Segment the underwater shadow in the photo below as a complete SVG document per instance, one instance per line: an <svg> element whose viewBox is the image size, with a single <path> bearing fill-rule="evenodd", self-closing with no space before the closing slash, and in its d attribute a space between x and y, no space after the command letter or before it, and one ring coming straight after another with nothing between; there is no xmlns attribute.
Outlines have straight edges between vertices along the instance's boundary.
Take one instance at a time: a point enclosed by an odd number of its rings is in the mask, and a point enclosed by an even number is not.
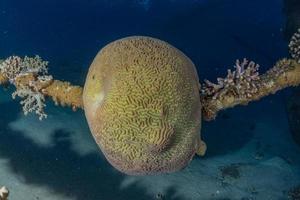
<svg viewBox="0 0 300 200"><path fill-rule="evenodd" d="M185 200L186 198L178 194L177 189L176 191L176 187L170 187L163 193L165 194L157 194L155 198L155 200Z"/></svg>
<svg viewBox="0 0 300 200"><path fill-rule="evenodd" d="M82 156L71 149L70 137L72 133L59 129L54 132L51 137L52 143L50 147L41 146L37 144L20 132L9 129L8 124L16 119L20 109L14 102L0 103L1 112L0 113L0 133L1 137L0 144L0 157L8 160L7 164L12 173L18 174L26 184L48 187L56 193L60 194L80 200L84 199L87 200L111 199L116 200L133 199L147 200L155 198L146 194L146 189L140 186L135 183L129 186L124 189L120 189L120 184L126 176L117 171L110 166L107 161L101 158L100 153L92 153ZM12 194L15 188L10 188Z"/></svg>
<svg viewBox="0 0 300 200"><path fill-rule="evenodd" d="M204 158L214 157L215 156L219 156L232 153L239 150L245 146L249 141L253 139L254 131L255 133L256 126L254 122L250 122L236 121L229 112L223 111L218 116L215 121L206 123L205 121L202 125L202 134L201 136L206 143L208 147L206 156Z"/></svg>

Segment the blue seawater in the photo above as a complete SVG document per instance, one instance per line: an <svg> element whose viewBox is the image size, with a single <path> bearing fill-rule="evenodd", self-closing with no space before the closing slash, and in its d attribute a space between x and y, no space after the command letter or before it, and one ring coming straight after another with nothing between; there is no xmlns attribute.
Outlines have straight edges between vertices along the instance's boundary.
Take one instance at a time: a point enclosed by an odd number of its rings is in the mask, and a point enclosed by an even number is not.
<svg viewBox="0 0 300 200"><path fill-rule="evenodd" d="M204 122L201 133L208 146L207 155L202 158L196 156L187 168L179 172L154 176L129 176L121 173L110 166L92 138L83 112L55 106L51 101L47 101L46 111L49 117L41 122L36 115L24 116L18 101L10 97L15 88L11 87L0 92L0 187L5 186L10 190L9 200L182 200L272 200L297 199L292 191L300 185L300 147L294 142L289 129L286 106L288 97L294 90L288 89L245 106L241 106L221 112L217 119L211 122ZM55 78L83 86L88 69L94 57L103 46L113 41L127 36L140 35L155 37L168 42L188 55L196 66L201 81L208 79L215 82L217 77L225 77L228 68L232 69L236 59L247 58L260 64L262 73L274 65L277 60L288 56L288 39L284 35L289 16L285 4L289 0L121 0L0 0L0 60L12 55L27 56L39 55L44 59L49 61L49 71Z"/></svg>

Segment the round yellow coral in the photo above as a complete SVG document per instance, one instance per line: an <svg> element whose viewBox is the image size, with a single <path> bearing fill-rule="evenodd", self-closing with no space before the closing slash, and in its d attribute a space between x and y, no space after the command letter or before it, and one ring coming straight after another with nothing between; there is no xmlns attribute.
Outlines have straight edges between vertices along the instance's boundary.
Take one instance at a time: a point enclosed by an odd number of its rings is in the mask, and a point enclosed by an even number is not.
<svg viewBox="0 0 300 200"><path fill-rule="evenodd" d="M152 174L175 171L184 168L192 158L195 153L203 154L206 147L200 138L201 116L201 107L199 93L199 81L193 62L179 50L167 43L160 40L148 37L135 36L118 40L107 45L99 52L89 69L83 93L84 110L93 136L107 159L113 166L124 173L137 175Z"/></svg>

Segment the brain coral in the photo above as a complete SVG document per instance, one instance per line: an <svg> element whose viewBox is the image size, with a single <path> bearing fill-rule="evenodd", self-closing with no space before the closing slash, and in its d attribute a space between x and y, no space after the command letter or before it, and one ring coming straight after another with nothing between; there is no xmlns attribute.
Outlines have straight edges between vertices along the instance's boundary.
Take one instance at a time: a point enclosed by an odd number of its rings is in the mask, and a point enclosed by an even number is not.
<svg viewBox="0 0 300 200"><path fill-rule="evenodd" d="M176 171L185 167L196 153L204 154L206 145L200 140L201 114L201 107L199 93L199 83L197 73L191 60L180 51L169 44L160 40L148 37L135 36L118 40L107 45L98 53L90 67L86 81L83 94L84 110L92 133L97 143L108 160L114 167L125 173L135 175L153 174Z"/></svg>

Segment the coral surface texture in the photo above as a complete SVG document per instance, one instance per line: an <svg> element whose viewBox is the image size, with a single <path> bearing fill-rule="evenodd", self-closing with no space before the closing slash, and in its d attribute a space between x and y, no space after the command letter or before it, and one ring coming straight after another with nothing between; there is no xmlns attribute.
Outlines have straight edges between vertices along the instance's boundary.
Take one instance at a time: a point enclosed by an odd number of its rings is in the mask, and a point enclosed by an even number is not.
<svg viewBox="0 0 300 200"><path fill-rule="evenodd" d="M204 154L206 147L200 138L201 118L201 109L199 93L200 86L195 67L191 60L180 51L167 43L154 38L134 36L118 40L107 45L98 53L89 70L84 89L83 96L84 109L92 134L109 162L117 169L128 174L142 175L176 171L185 167L196 153Z"/></svg>

